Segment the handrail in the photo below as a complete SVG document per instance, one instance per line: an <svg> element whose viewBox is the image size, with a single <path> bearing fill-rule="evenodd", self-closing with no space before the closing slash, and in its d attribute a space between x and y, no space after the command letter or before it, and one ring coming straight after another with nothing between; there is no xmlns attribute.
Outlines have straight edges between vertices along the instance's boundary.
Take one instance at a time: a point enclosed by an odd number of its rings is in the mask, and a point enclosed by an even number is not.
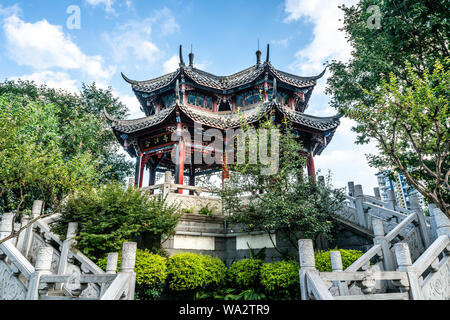
<svg viewBox="0 0 450 320"><path fill-rule="evenodd" d="M358 259L349 266L344 272L354 272L358 270L362 267L368 264L370 260L371 259L382 250L382 249L381 245L377 244L378 245L375 245L371 248Z"/></svg>
<svg viewBox="0 0 450 320"><path fill-rule="evenodd" d="M28 280L35 271L35 269L33 266L11 242L7 241L0 245L0 251L7 255L12 264L14 264L25 278Z"/></svg>
<svg viewBox="0 0 450 320"><path fill-rule="evenodd" d="M94 263L87 257L78 250L71 248L73 249L69 249L69 255L71 255L82 264L86 266L89 271L95 274L104 274L105 272ZM42 229L45 233L46 234L59 245L62 246L63 242L61 240L58 235L54 234L46 225L39 221L36 222L36 223L38 227Z"/></svg>
<svg viewBox="0 0 450 320"><path fill-rule="evenodd" d="M320 277L316 271L307 271L305 275L307 280L307 284L308 290L309 292L311 290L317 300L334 300L334 298L323 281Z"/></svg>
<svg viewBox="0 0 450 320"><path fill-rule="evenodd" d="M367 207L374 209L376 209L400 218L404 218L408 215L392 210L387 208L381 207L377 205L365 202L364 201L364 206Z"/></svg>
<svg viewBox="0 0 450 320"><path fill-rule="evenodd" d="M412 266L415 272L420 276L433 262L439 255L450 243L450 237L447 235L440 235L430 246L416 261Z"/></svg>
<svg viewBox="0 0 450 320"><path fill-rule="evenodd" d="M122 295L127 288L129 280L130 280L130 274L126 273L119 273L115 279L111 284L109 287L101 297L100 300L119 300Z"/></svg>
<svg viewBox="0 0 450 320"><path fill-rule="evenodd" d="M396 271L379 271L371 273L367 272L362 272L354 271L356 272L338 271L334 271L332 272L320 272L319 275L322 279L329 281L362 281L368 276L372 277L375 280L400 280L407 281L408 277L406 272Z"/></svg>
<svg viewBox="0 0 450 320"><path fill-rule="evenodd" d="M405 227L414 221L417 220L417 215L418 214L414 213L408 216L402 221L384 237L387 242L391 242L403 229Z"/></svg>

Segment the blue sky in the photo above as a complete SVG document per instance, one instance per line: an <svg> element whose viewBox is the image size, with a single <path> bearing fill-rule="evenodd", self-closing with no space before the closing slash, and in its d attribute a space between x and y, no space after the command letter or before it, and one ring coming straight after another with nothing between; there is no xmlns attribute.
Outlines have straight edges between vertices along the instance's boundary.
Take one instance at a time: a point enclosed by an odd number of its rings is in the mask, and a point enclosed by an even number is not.
<svg viewBox="0 0 450 320"><path fill-rule="evenodd" d="M218 1L196 0L185 1L101 0L15 0L2 0L0 6L0 80L23 78L76 92L81 84L94 82L103 87L111 86L116 94L130 108L130 117L135 118L143 116L129 85L120 76L121 71L134 80L144 80L163 75L176 69L178 62L178 45L183 44L185 61L192 45L195 56L194 64L199 68L218 75L229 75L255 64L258 39L265 59L267 42L271 45L270 55L272 64L278 69L304 76L316 75L322 71L324 62L334 59L345 60L349 58L351 49L346 42L343 34L339 32L341 13L337 6L342 3L353 4L358 0L266 0L260 1L238 0ZM369 167L363 153L376 152L374 145L354 146L355 135L350 131L352 121L344 119L329 147L316 160L316 167L323 171L332 170L335 186L342 187L350 180L363 184L366 193L372 194L372 188L376 185L375 170ZM337 113L328 104L329 98L324 93L327 74L317 85L307 112L321 117ZM74 12L67 13L68 6L77 6L81 23L79 29L68 28L67 21Z"/></svg>

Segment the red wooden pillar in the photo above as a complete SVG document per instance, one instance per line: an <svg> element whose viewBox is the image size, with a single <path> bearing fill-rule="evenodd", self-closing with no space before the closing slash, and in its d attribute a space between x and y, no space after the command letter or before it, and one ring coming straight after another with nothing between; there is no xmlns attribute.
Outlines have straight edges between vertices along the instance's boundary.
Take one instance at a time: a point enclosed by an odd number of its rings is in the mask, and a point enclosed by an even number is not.
<svg viewBox="0 0 450 320"><path fill-rule="evenodd" d="M176 165L176 183L182 185L184 184L184 176L185 154L185 143L184 139L182 135L182 125L180 121L177 125L177 130L179 133L179 139L177 147L178 151L177 157L178 157ZM183 190L182 189L178 189L178 193L182 194Z"/></svg>
<svg viewBox="0 0 450 320"><path fill-rule="evenodd" d="M307 162L308 176L313 178L314 181L316 181L315 171L314 160L313 153L314 152L310 151L308 156L307 158Z"/></svg>
<svg viewBox="0 0 450 320"><path fill-rule="evenodd" d="M225 184L225 180L229 178L229 169L227 159L227 141L225 137L224 138L224 146L222 156L222 188L224 188Z"/></svg>
<svg viewBox="0 0 450 320"><path fill-rule="evenodd" d="M142 155L140 158L141 163L140 164L139 182L139 188L142 188L143 184L143 178L145 166L146 163L145 158L146 158L145 155Z"/></svg>

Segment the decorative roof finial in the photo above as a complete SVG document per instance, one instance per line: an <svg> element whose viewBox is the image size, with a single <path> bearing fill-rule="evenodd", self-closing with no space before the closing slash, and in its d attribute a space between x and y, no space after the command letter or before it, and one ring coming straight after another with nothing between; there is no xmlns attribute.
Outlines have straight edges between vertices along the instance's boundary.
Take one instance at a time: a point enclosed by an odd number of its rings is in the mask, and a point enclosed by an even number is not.
<svg viewBox="0 0 450 320"><path fill-rule="evenodd" d="M179 52L180 64L179 62L180 67L185 66L185 64L183 58L182 49L182 45L180 45L179 48Z"/></svg>
<svg viewBox="0 0 450 320"><path fill-rule="evenodd" d="M260 65L261 63L261 54L262 54L260 50L259 49L259 38L258 40L258 50L256 51L257 63L255 64Z"/></svg>
<svg viewBox="0 0 450 320"><path fill-rule="evenodd" d="M191 51L189 55L189 67L193 68L191 67L193 67L194 55L192 51L192 43L191 45Z"/></svg>
<svg viewBox="0 0 450 320"><path fill-rule="evenodd" d="M270 46L271 45L267 44L267 51L266 62L267 64L270 60Z"/></svg>

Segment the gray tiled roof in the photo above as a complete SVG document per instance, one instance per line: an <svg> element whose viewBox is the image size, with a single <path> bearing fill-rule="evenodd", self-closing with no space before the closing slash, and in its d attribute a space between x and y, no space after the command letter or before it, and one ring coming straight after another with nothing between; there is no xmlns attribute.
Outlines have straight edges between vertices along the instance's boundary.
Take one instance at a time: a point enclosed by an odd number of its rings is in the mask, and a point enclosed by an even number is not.
<svg viewBox="0 0 450 320"><path fill-rule="evenodd" d="M217 76L193 67L188 67L184 66L178 69L174 72L151 80L143 81L137 81L129 79L122 73L123 78L132 85L133 89L138 91L149 92L155 91L168 85L182 73L186 74L191 79L198 84L208 87L221 90L225 90L238 87L242 85L250 83L257 79L260 75L267 71L273 74L278 80L299 88L314 86L317 80L324 75L325 69L320 75L309 77L301 77L278 70L273 67L270 62L266 62L260 65L255 65L239 72L228 76Z"/></svg>
<svg viewBox="0 0 450 320"><path fill-rule="evenodd" d="M241 110L241 112L214 112L184 105L178 105L180 111L196 122L216 128L222 129L235 128L241 126L244 118L249 123L257 122L273 108L277 108L281 112L291 121L316 130L327 131L336 129L340 122L338 116L330 117L317 117L304 114L273 103L265 103L251 108ZM177 107L176 103L171 107L163 110L157 114L142 118L133 120L118 120L111 117L105 112L108 119L112 122L111 127L116 131L123 133L132 133L149 128L163 122Z"/></svg>

